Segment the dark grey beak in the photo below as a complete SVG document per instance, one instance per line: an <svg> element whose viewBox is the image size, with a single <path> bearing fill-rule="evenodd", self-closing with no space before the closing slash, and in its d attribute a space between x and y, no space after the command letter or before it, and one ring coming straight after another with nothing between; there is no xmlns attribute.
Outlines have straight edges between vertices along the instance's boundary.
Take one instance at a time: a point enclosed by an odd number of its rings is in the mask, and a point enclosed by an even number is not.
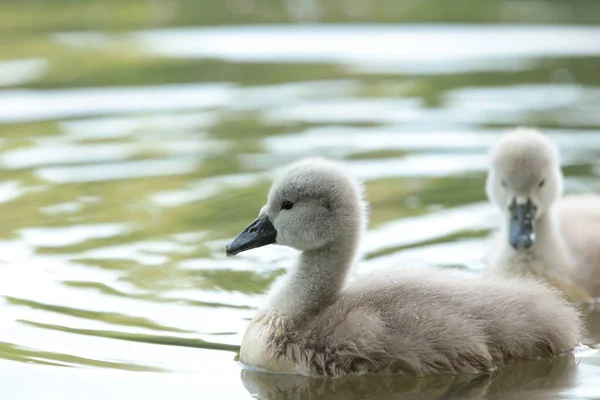
<svg viewBox="0 0 600 400"><path fill-rule="evenodd" d="M227 256L234 256L241 252L271 244L276 242L277 232L270 220L266 215L261 215L234 238L234 240L226 246L226 252Z"/></svg>
<svg viewBox="0 0 600 400"><path fill-rule="evenodd" d="M513 198L510 208L509 241L512 247L517 250L522 248L529 249L533 244L535 240L534 223L536 208L529 198L525 204L517 204Z"/></svg>

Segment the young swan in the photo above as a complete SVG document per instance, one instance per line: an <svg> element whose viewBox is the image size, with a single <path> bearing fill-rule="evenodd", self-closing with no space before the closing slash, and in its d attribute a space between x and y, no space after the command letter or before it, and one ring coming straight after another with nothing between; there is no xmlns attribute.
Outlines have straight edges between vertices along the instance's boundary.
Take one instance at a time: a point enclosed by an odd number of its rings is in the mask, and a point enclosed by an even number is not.
<svg viewBox="0 0 600 400"><path fill-rule="evenodd" d="M273 185L257 219L239 234L225 249L228 255L273 243L289 246L301 251L299 262L272 290L265 305L252 320L243 339L240 354L242 363L272 371L332 377L371 372L395 372L421 376L434 373L472 373L492 371L498 365L520 359L555 355L572 350L580 338L580 319L577 311L544 285L525 278L490 280L473 277L458 277L446 271L431 269L408 270L374 274L344 288L365 221L365 208L359 184L348 177L342 166L322 159L309 159L292 164Z"/></svg>
<svg viewBox="0 0 600 400"><path fill-rule="evenodd" d="M557 149L547 138L535 130L518 129L503 136L491 151L491 165L487 180L486 191L489 198L503 213L504 220L498 235L494 239L488 262L488 272L507 275L535 275L563 290L569 300L580 303L592 301L592 297L600 295L600 197L589 195L569 196L561 199L563 182Z"/></svg>

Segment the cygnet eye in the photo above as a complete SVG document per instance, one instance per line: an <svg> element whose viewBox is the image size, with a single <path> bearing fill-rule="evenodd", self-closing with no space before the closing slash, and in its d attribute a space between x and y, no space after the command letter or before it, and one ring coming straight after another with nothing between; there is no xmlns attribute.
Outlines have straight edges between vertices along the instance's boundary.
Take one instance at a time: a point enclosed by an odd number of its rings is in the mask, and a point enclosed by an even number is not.
<svg viewBox="0 0 600 400"><path fill-rule="evenodd" d="M541 188L543 187L545 183L545 179L542 179L539 184L538 187Z"/></svg>
<svg viewBox="0 0 600 400"><path fill-rule="evenodd" d="M281 209L288 210L292 209L294 204L290 201L283 201L281 207Z"/></svg>

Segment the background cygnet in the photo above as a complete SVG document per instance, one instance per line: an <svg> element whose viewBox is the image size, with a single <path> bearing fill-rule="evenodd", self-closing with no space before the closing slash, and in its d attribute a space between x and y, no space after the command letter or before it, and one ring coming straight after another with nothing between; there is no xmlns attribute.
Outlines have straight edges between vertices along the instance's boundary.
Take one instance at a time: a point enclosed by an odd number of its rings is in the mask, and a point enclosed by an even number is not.
<svg viewBox="0 0 600 400"><path fill-rule="evenodd" d="M239 234L225 249L229 255L274 243L291 247L301 251L300 259L284 278L275 285L245 333L240 352L242 363L272 371L334 377L373 372L395 372L420 376L435 373L472 373L492 371L499 365L521 359L555 355L573 350L581 336L579 313L553 291L533 279L483 279L479 277L459 277L448 271L427 268L380 271L346 286L346 278L354 259L366 218L360 185L348 176L341 165L321 159L309 159L292 164L273 184L258 218Z"/></svg>
<svg viewBox="0 0 600 400"><path fill-rule="evenodd" d="M558 151L555 145L546 137L535 130L521 128L505 134L492 149L490 170L487 178L486 191L489 198L500 210L503 216L501 228L493 239L486 272L507 275L535 275L562 289L570 300L576 302L588 302L600 294L600 197L593 195L575 195L562 198L563 180Z"/></svg>

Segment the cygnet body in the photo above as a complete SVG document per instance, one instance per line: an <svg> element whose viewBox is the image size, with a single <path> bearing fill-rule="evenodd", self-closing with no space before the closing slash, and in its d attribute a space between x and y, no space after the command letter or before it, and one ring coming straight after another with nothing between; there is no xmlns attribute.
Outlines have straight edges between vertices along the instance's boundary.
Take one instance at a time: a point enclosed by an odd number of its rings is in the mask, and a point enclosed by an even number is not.
<svg viewBox="0 0 600 400"><path fill-rule="evenodd" d="M290 165L274 183L259 216L226 247L227 255L274 243L291 247L301 252L298 262L271 290L264 305L249 324L240 351L240 362L271 371L316 376L337 377L350 374L377 373L401 373L419 376L436 373L474 373L491 371L500 365L522 359L555 355L572 350L580 340L581 332L579 314L555 292L535 280L523 278L490 280L477 277L459 277L450 272L431 268L399 269L371 274L347 286L346 281L365 223L365 206L360 185L345 173L343 166L323 159L306 159Z"/></svg>
<svg viewBox="0 0 600 400"><path fill-rule="evenodd" d="M573 195L562 198L563 180L558 151L555 145L546 137L536 130L522 128L506 133L492 149L491 163L486 185L486 191L489 198L499 209L503 215L501 228L492 241L492 246L488 259L487 272L496 275L533 275L546 281L562 290L570 301L585 303L600 295L600 197L593 195Z"/></svg>

